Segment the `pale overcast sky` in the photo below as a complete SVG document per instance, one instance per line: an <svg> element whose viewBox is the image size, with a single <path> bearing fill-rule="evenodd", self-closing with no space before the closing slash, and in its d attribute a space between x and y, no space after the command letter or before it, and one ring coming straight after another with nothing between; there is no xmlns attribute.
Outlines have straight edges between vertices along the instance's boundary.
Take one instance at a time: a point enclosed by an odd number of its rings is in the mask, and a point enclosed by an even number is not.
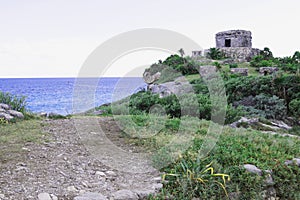
<svg viewBox="0 0 300 200"><path fill-rule="evenodd" d="M204 48L214 47L215 43L214 34L220 31L235 29L243 29L252 31L253 47L262 48L266 46L272 50L275 56L283 56L292 55L296 50L300 50L300 31L299 24L300 14L299 10L300 4L298 0L254 0L250 1L236 0L192 0L188 1L170 0L112 0L108 1L100 0L53 0L49 1L29 0L8 0L0 0L0 77L76 77L83 63L91 52L103 42L118 34L140 28L158 28L172 30L187 36L195 41ZM125 73L128 66L144 66L165 57L166 53L150 52L142 55L130 55L131 59L125 58L116 62L107 75L112 76L121 76Z"/></svg>

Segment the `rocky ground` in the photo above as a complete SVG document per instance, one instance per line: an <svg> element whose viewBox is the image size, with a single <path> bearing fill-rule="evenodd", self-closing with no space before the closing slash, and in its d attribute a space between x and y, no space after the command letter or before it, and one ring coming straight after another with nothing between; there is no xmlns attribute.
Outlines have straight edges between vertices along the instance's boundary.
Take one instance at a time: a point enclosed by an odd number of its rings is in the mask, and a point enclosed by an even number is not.
<svg viewBox="0 0 300 200"><path fill-rule="evenodd" d="M97 199L143 199L148 195L161 189L160 176L157 170L141 173L134 173L129 170L119 171L106 165L91 154L83 143L74 124L74 119L51 120L47 119L45 122L44 131L48 133L47 141L40 144L30 143L25 144L22 148L22 153L14 154L13 159L9 159L1 163L0 170L0 199L6 200L11 199L15 200L30 199L48 200L63 199L74 199L78 200ZM139 151L139 149L127 145L124 138L120 137L121 131L111 118L97 118L98 122L101 126L107 137L115 144L126 151L130 152ZM75 122L84 124L86 119L79 119Z"/></svg>

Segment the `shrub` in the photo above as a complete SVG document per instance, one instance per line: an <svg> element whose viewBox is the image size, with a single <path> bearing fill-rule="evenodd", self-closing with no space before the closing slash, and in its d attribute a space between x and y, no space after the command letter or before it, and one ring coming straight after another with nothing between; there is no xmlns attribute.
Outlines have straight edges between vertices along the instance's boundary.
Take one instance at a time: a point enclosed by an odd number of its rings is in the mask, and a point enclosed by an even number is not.
<svg viewBox="0 0 300 200"><path fill-rule="evenodd" d="M276 196L280 198L281 199L299 199L300 197L300 184L299 186L300 180L300 168L295 164L287 166L283 163L279 163L274 169L272 169L273 173L272 175L275 183L274 187L276 191Z"/></svg>
<svg viewBox="0 0 300 200"><path fill-rule="evenodd" d="M243 107L240 107L234 108L231 103L230 105L227 106L225 122L225 124L230 124L234 122L239 120L242 116L244 116L246 112L241 108Z"/></svg>
<svg viewBox="0 0 300 200"><path fill-rule="evenodd" d="M217 69L221 69L221 64L218 62L214 62L213 64Z"/></svg>
<svg viewBox="0 0 300 200"><path fill-rule="evenodd" d="M257 55L259 56L254 56L250 62L250 65L253 67L259 68L260 67L267 67L274 66L274 62L271 60L265 60L263 56L261 55Z"/></svg>
<svg viewBox="0 0 300 200"><path fill-rule="evenodd" d="M159 100L160 105L162 105L165 110L166 113L172 117L181 117L181 107L179 101L176 96L177 95L172 94L172 95L165 97Z"/></svg>
<svg viewBox="0 0 300 200"><path fill-rule="evenodd" d="M220 60L225 58L225 55L220 49L216 48L210 48L208 53L207 54L208 57L214 60Z"/></svg>
<svg viewBox="0 0 300 200"><path fill-rule="evenodd" d="M238 66L238 64L236 63L231 63L233 64L229 64L229 68L237 68Z"/></svg>
<svg viewBox="0 0 300 200"><path fill-rule="evenodd" d="M22 96L18 96L8 93L4 93L0 91L0 103L2 103L7 104L11 106L11 109L24 113L26 112L26 105L27 107L26 97Z"/></svg>
<svg viewBox="0 0 300 200"><path fill-rule="evenodd" d="M300 99L296 99L292 100L289 104L289 110L292 114L293 116L299 118L300 116Z"/></svg>
<svg viewBox="0 0 300 200"><path fill-rule="evenodd" d="M263 117L269 119L282 119L286 116L287 112L287 108L286 107L283 99L279 99L276 95L270 97L264 94L259 94L261 95L258 95L253 98L254 106L244 106L245 111L246 111L250 114L248 115Z"/></svg>
<svg viewBox="0 0 300 200"><path fill-rule="evenodd" d="M151 107L159 102L159 98L158 95L155 95L148 91L146 92L139 92L135 94L133 94L130 98L129 105L130 113L133 114L140 114L141 112L148 113Z"/></svg>

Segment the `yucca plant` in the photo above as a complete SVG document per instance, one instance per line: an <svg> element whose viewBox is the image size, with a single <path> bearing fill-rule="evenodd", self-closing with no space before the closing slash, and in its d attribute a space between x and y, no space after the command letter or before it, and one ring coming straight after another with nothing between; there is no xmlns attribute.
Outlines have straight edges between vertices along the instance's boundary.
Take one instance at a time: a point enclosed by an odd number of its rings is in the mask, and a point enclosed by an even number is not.
<svg viewBox="0 0 300 200"><path fill-rule="evenodd" d="M177 190L179 195L179 193L187 198L191 198L195 197L215 199L222 197L223 198L228 198L228 194L226 188L226 184L230 179L229 175L221 173L216 173L212 163L205 165L202 159L197 158L195 162L188 161L182 158L178 163L177 168L175 168L174 173L167 173L163 175L162 180L167 182L168 186L174 187L173 191Z"/></svg>

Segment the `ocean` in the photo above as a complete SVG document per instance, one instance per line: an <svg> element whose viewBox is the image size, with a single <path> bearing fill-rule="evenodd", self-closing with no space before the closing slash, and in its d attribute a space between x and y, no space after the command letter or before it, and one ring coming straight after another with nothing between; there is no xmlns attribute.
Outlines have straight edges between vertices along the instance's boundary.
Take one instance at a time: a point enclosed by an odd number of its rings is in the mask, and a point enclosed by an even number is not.
<svg viewBox="0 0 300 200"><path fill-rule="evenodd" d="M134 93L146 87L142 78L138 77L132 77L130 78L79 78L81 79L73 78L18 78L0 79L0 92L7 92L19 96L26 96L27 108L32 112L37 113L44 112L48 113L52 112L64 115L77 113L85 111L85 109L90 109L97 106L114 101ZM74 99L84 99L83 106L80 105L81 109L74 108Z"/></svg>

